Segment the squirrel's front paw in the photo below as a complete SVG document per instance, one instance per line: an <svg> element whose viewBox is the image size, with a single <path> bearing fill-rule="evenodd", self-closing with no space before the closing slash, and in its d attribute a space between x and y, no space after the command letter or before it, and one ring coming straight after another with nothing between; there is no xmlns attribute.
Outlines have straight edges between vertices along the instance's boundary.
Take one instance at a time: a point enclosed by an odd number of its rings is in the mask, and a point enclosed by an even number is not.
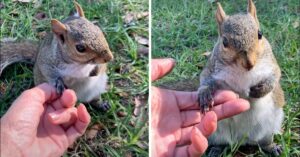
<svg viewBox="0 0 300 157"><path fill-rule="evenodd" d="M214 91L208 86L203 86L199 88L198 93L198 100L200 107L200 109L201 113L205 113L205 112L209 111L210 108L213 107L213 93Z"/></svg>
<svg viewBox="0 0 300 157"><path fill-rule="evenodd" d="M270 92L273 88L273 86L271 82L267 80L263 82L261 82L258 84L254 86L250 87L250 89L249 96L253 98L259 98L264 96Z"/></svg>
<svg viewBox="0 0 300 157"><path fill-rule="evenodd" d="M55 80L55 85L54 85L56 89L56 92L59 94L57 95L62 95L63 91L65 90L65 86L63 81L62 78L61 79L60 77Z"/></svg>

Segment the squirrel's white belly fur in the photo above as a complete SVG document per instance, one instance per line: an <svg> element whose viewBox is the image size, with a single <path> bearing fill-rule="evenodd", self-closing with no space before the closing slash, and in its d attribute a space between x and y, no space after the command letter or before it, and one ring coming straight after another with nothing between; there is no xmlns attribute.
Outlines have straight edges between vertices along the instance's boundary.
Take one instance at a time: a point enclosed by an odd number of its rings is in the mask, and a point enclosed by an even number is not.
<svg viewBox="0 0 300 157"><path fill-rule="evenodd" d="M76 64L65 64L63 70L59 71L63 77L64 82L65 82L67 87L74 90L76 93L78 100L85 102L89 102L95 99L99 99L99 98L101 94L106 92L106 88L108 76L107 77L106 73L101 73L96 76L94 76L90 77L89 75L91 71L95 68L96 64L88 64L84 65Z"/></svg>
<svg viewBox="0 0 300 157"><path fill-rule="evenodd" d="M265 137L269 137L276 133L280 133L281 124L284 116L282 108L277 107L274 103L272 96L272 91L266 95L258 99L251 98L249 99L251 106L250 110L236 116L218 122L218 128L216 132L211 136L209 140L210 144L232 144L237 143L242 141L244 145L245 144L256 144ZM217 73L213 75L214 79L221 80L225 81L229 86L229 88L239 93L241 97L248 98L249 92L250 87L259 83L262 79L266 78L271 74L272 70L269 63L268 63L264 62L258 63L251 71L247 71L239 67L227 66Z"/></svg>

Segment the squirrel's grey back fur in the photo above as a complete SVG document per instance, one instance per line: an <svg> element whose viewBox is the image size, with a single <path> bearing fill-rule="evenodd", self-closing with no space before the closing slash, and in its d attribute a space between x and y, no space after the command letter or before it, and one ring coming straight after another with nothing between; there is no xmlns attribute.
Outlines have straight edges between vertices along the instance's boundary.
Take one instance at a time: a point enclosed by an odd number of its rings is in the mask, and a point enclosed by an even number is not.
<svg viewBox="0 0 300 157"><path fill-rule="evenodd" d="M3 70L8 66L14 63L19 62L24 62L32 64L34 64L37 52L38 52L38 43L37 41L29 40L23 40L19 41L13 40L11 41L1 41L0 44L0 77L1 75ZM13 52L18 52L16 53L11 53Z"/></svg>

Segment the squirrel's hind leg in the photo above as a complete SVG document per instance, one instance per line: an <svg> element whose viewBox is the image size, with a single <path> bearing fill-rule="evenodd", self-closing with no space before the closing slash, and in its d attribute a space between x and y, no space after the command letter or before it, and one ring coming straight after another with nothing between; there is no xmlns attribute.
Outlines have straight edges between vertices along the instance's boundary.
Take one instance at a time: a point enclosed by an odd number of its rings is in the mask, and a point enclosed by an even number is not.
<svg viewBox="0 0 300 157"><path fill-rule="evenodd" d="M95 99L88 103L97 109L101 110L102 111L107 112L111 107L111 106L107 101L103 101L99 98L100 99Z"/></svg>
<svg viewBox="0 0 300 157"><path fill-rule="evenodd" d="M282 146L277 144L273 142L273 136L269 136L264 138L260 141L259 140L259 145L262 149L264 151L271 154L273 156L280 156L283 150L282 151Z"/></svg>
<svg viewBox="0 0 300 157"><path fill-rule="evenodd" d="M225 146L221 145L216 145L212 146L209 146L211 147L207 150L206 155L208 157L220 157L222 154Z"/></svg>

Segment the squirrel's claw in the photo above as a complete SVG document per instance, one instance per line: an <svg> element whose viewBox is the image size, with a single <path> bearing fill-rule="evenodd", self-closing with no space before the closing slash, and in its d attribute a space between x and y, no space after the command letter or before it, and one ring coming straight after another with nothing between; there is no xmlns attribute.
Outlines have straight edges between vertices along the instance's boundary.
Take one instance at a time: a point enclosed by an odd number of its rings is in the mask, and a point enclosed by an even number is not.
<svg viewBox="0 0 300 157"><path fill-rule="evenodd" d="M213 93L212 95L213 91L207 86L205 87L200 87L200 89L198 91L198 101L200 106L200 110L202 114L203 114L209 111L210 108L213 107Z"/></svg>
<svg viewBox="0 0 300 157"><path fill-rule="evenodd" d="M63 91L65 90L65 86L63 81L62 78L61 79L60 77L56 79L55 84L56 91L58 95L62 95Z"/></svg>

